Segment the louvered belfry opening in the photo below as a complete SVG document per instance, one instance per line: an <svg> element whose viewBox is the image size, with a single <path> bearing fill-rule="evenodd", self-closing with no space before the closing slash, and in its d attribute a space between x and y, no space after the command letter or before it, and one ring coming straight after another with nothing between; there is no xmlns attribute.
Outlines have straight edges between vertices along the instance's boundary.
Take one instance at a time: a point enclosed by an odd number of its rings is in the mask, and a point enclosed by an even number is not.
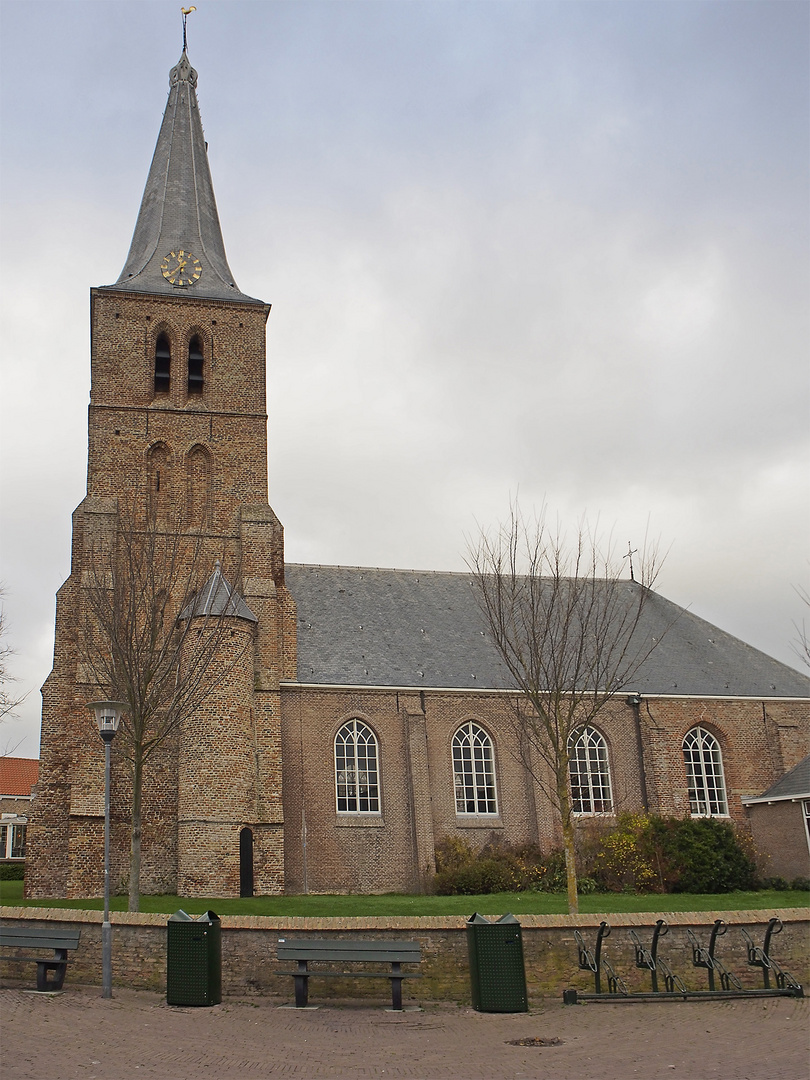
<svg viewBox="0 0 810 1080"><path fill-rule="evenodd" d="M200 341L198 337L194 336L189 343L188 364L188 394L201 394L203 390L203 355Z"/></svg>
<svg viewBox="0 0 810 1080"><path fill-rule="evenodd" d="M171 359L169 340L165 333L161 333L157 339L155 351L155 363L154 386L155 393L168 393L170 389Z"/></svg>

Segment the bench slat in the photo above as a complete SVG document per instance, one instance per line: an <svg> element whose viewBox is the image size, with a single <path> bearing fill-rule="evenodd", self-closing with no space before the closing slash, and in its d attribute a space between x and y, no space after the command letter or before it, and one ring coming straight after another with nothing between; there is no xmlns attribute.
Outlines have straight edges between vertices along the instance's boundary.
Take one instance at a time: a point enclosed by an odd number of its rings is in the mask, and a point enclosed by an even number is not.
<svg viewBox="0 0 810 1080"><path fill-rule="evenodd" d="M12 948L17 947L63 949L78 949L81 931L67 931L56 934L52 933L44 934L33 933L26 928L4 927L0 930L0 946Z"/></svg>
<svg viewBox="0 0 810 1080"><path fill-rule="evenodd" d="M423 977L421 973L387 972L363 972L359 971L343 972L315 970L308 970L304 972L298 971L279 971L274 974L297 977L299 976L314 977L359 978L367 977L374 978L391 978L398 979Z"/></svg>
<svg viewBox="0 0 810 1080"><path fill-rule="evenodd" d="M312 942L302 941L278 942L277 955L279 960L317 960L339 962L382 962L419 963L421 959L421 948L418 942L394 943L390 942L341 941L316 940Z"/></svg>
<svg viewBox="0 0 810 1080"><path fill-rule="evenodd" d="M403 952L380 954L366 954L362 953L352 954L325 952L314 954L307 951L279 951L276 957L280 960L292 961L303 960L314 962L350 963L420 963L420 957L419 953Z"/></svg>
<svg viewBox="0 0 810 1080"><path fill-rule="evenodd" d="M310 948L316 949L323 948L328 948L346 951L351 951L361 948L374 950L389 951L403 948L417 950L421 948L419 942L412 941L366 939L354 939L280 938L278 943L287 947Z"/></svg>

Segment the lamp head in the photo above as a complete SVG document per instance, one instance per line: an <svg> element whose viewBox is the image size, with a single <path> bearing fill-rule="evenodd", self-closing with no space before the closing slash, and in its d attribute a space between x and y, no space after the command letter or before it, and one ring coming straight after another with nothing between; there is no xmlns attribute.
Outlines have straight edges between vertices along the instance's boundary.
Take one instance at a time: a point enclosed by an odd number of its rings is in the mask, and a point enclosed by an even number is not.
<svg viewBox="0 0 810 1080"><path fill-rule="evenodd" d="M100 736L105 743L113 740L118 729L123 712L127 711L128 703L117 701L95 701L87 704L87 707L94 715Z"/></svg>

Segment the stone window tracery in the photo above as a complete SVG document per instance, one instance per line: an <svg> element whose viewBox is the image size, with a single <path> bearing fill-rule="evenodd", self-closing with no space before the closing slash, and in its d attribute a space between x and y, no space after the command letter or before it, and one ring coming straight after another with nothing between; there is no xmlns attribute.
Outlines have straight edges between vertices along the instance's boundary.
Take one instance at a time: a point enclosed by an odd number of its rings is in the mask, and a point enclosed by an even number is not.
<svg viewBox="0 0 810 1080"><path fill-rule="evenodd" d="M586 726L571 733L568 741L569 771L573 814L593 814L610 812L613 807L607 745L603 735L595 728Z"/></svg>
<svg viewBox="0 0 810 1080"><path fill-rule="evenodd" d="M495 778L494 755L492 740L485 730L473 721L468 721L457 730L452 740L452 750L456 813L460 815L493 815L498 814Z"/></svg>
<svg viewBox="0 0 810 1080"><path fill-rule="evenodd" d="M334 745L336 788L336 803L338 813L362 814L379 814L380 810L377 739L372 730L359 719L352 719L343 725L337 733Z"/></svg>
<svg viewBox="0 0 810 1080"><path fill-rule="evenodd" d="M700 726L696 726L689 731L685 737L682 745L687 777L691 816L695 817L704 816L728 816L728 811L722 757L719 742L711 732Z"/></svg>

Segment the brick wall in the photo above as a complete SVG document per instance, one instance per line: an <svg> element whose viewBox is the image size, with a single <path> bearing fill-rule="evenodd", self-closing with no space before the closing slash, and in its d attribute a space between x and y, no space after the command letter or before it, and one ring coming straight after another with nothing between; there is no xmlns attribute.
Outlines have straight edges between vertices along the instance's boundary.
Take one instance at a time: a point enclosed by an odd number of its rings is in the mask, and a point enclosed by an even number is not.
<svg viewBox="0 0 810 1080"><path fill-rule="evenodd" d="M789 882L798 877L810 878L810 855L803 803L799 801L793 802L787 800L770 804L754 804L747 807L752 835L759 854L759 867L763 877L783 877Z"/></svg>
<svg viewBox="0 0 810 1080"><path fill-rule="evenodd" d="M261 994L292 1000L292 978L277 976L276 945L279 937L357 938L418 940L422 948L421 979L405 981L406 999L470 1002L470 986L465 917L342 919L235 917L222 918L222 971L224 995ZM724 918L729 929L718 940L716 954L740 979L747 989L762 987L762 971L747 965L746 942L739 928L743 926L761 947L768 918L774 913L783 920L784 930L772 938L771 954L799 983L810 984L810 921L805 910L793 909L772 912L683 913L666 915L670 931L660 939L658 952L691 990L708 989L706 969L694 969L687 927L707 946L714 918ZM558 999L565 988L593 991L593 976L578 968L574 928L579 929L592 948L601 916L520 916L530 1003L545 994ZM166 991L166 916L113 913L113 985ZM66 992L72 983L101 984L101 913L6 907L3 918L13 925L59 924L82 931L81 943L67 971ZM603 953L632 991L650 990L649 973L635 968L633 945L627 932L632 928L649 949L657 915L612 915L610 936L604 942ZM387 985L375 980L329 979L312 982L310 997L312 1001L346 998L389 999ZM0 962L2 979L20 981L20 966ZM34 984L33 964L26 982Z"/></svg>
<svg viewBox="0 0 810 1080"><path fill-rule="evenodd" d="M547 795L552 780L546 764L533 754L530 772L521 762L507 696L497 694L432 691L419 692L282 686L282 701L287 890L292 892L417 891L432 868L432 846L444 836L459 835L479 847L495 836L511 843L539 842L545 850L562 844L557 816ZM684 734L697 723L711 730L721 745L731 818L744 826L748 822L740 796L763 791L795 763L780 742L773 747L768 721L775 711L782 723L807 738L805 703L795 703L657 698L643 701L640 718L648 808L655 813L683 815L690 811L682 745ZM334 739L339 726L355 716L374 730L379 745L382 811L380 815L342 815L335 812ZM451 744L455 730L467 720L474 720L488 732L494 745L499 813L480 817L456 815ZM615 812L644 810L635 712L620 696L598 716L597 726L607 742ZM791 753L800 753L801 741L796 737Z"/></svg>

